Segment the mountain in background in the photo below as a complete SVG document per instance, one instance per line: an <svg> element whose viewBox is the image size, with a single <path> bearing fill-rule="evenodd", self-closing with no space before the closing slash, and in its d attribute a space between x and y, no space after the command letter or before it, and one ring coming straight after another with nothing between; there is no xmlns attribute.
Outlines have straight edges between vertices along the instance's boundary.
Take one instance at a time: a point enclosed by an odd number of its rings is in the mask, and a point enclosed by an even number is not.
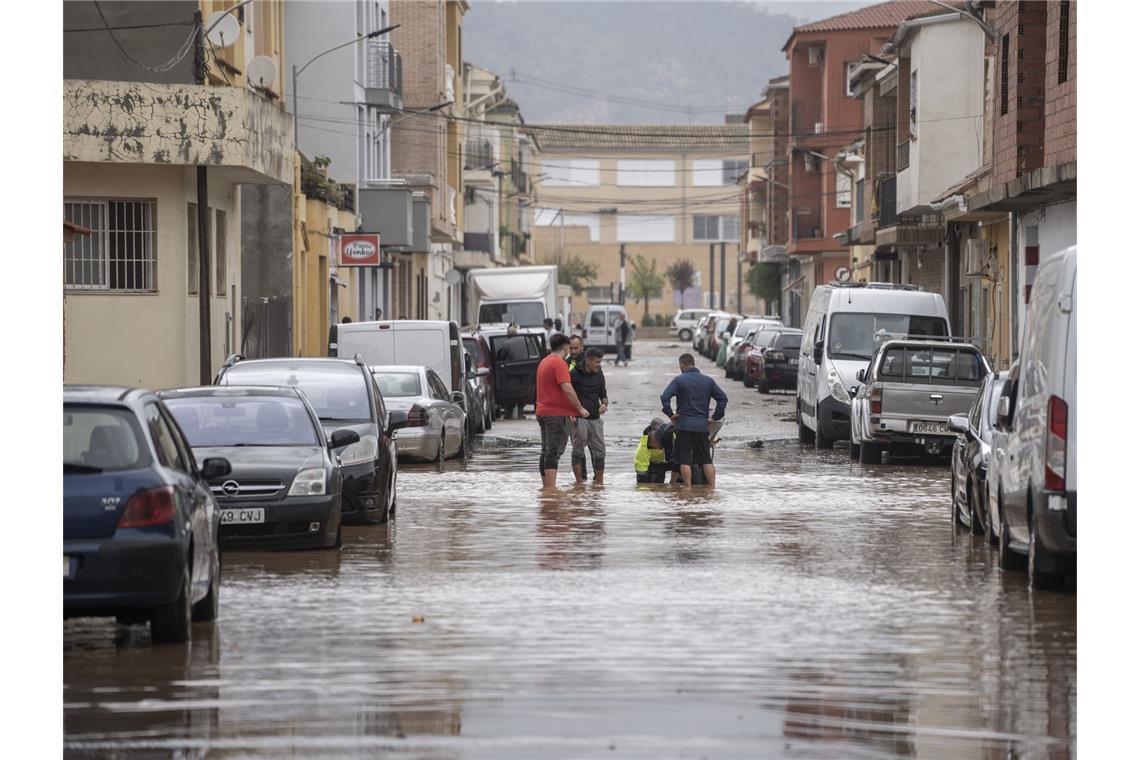
<svg viewBox="0 0 1140 760"><path fill-rule="evenodd" d="M768 79L787 73L787 62L781 50L793 27L808 18L819 18L847 4L829 3L794 5L795 16L746 2L497 2L476 0L464 20L464 59L501 75L508 93L519 104L524 118L531 122L614 123L723 123L725 113L740 114L757 101Z"/></svg>

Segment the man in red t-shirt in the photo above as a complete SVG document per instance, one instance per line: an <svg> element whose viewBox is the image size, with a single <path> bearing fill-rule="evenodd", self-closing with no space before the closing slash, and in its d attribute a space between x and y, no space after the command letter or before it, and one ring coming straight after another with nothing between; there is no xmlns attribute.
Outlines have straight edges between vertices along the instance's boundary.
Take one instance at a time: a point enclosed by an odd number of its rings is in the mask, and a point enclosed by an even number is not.
<svg viewBox="0 0 1140 760"><path fill-rule="evenodd" d="M541 444L540 470L544 488L555 488L558 463L572 434L572 427L577 417L588 417L589 413L581 404L573 388L565 358L569 351L569 339L561 333L554 335L550 340L551 353L539 364L536 375L536 417L540 427Z"/></svg>

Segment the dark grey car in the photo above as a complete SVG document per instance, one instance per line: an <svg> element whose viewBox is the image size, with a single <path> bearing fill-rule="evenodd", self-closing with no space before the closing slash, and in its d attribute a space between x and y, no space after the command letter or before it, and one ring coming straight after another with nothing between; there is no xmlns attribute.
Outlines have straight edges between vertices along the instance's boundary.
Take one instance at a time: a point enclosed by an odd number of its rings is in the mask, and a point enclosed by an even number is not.
<svg viewBox="0 0 1140 760"><path fill-rule="evenodd" d="M987 505L987 481L990 462L994 423L1003 385L1009 372L988 374L968 414L951 416L948 421L949 428L958 434L951 456L951 479L952 523L970 527L974 534L993 535Z"/></svg>
<svg viewBox="0 0 1140 760"><path fill-rule="evenodd" d="M209 485L221 509L219 536L224 548L240 545L279 549L341 546L341 507L342 475L339 461L330 451L359 441L357 431L338 428L327 442L320 421L307 399L295 388L219 386L168 390L159 393L188 439L197 460L224 456L233 468L228 476L211 480Z"/></svg>

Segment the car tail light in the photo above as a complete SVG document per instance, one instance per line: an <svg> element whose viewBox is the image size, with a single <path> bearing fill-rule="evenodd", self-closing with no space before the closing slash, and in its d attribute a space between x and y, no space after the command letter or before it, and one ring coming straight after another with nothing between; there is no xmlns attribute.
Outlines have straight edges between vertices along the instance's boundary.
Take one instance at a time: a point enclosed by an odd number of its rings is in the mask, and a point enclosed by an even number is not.
<svg viewBox="0 0 1140 760"><path fill-rule="evenodd" d="M870 396L870 410L872 414L880 414L882 403L881 399L882 395L882 390L878 386L872 389Z"/></svg>
<svg viewBox="0 0 1140 760"><path fill-rule="evenodd" d="M427 425L427 413L423 408L415 404L409 411L407 425L409 427L418 427Z"/></svg>
<svg viewBox="0 0 1140 760"><path fill-rule="evenodd" d="M118 523L118 528L131 528L161 525L171 522L175 517L174 490L171 486L140 491L129 499Z"/></svg>
<svg viewBox="0 0 1140 760"><path fill-rule="evenodd" d="M1065 473L1067 450L1067 403L1057 396L1051 396L1048 403L1048 433L1045 444L1045 491L1064 491L1066 486Z"/></svg>

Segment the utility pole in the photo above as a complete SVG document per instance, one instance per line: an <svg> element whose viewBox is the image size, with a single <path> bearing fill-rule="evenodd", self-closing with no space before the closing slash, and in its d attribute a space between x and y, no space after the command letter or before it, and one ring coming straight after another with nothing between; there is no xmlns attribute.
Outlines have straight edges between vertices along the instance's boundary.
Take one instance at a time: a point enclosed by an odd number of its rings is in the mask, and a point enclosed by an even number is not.
<svg viewBox="0 0 1140 760"><path fill-rule="evenodd" d="M196 166L197 213L197 224L199 276L198 298L199 314L199 381L201 385L210 385L212 381L211 337L210 316L210 258L208 189L207 166L203 164ZM205 38L201 11L196 11L194 15L197 28L195 47L195 77L198 85L206 84Z"/></svg>
<svg viewBox="0 0 1140 760"><path fill-rule="evenodd" d="M720 304L720 308L723 312L725 308L726 273L725 274L726 258L726 243L720 242L720 290L719 294Z"/></svg>
<svg viewBox="0 0 1140 760"><path fill-rule="evenodd" d="M741 251L741 247L738 243L737 260L737 307L738 311L743 312L743 287Z"/></svg>
<svg viewBox="0 0 1140 760"><path fill-rule="evenodd" d="M626 245L622 242L619 249L619 303L624 305L625 301L625 272L626 250Z"/></svg>
<svg viewBox="0 0 1140 760"><path fill-rule="evenodd" d="M709 266L708 289L709 294L708 309L716 309L715 300L715 244L709 243Z"/></svg>

